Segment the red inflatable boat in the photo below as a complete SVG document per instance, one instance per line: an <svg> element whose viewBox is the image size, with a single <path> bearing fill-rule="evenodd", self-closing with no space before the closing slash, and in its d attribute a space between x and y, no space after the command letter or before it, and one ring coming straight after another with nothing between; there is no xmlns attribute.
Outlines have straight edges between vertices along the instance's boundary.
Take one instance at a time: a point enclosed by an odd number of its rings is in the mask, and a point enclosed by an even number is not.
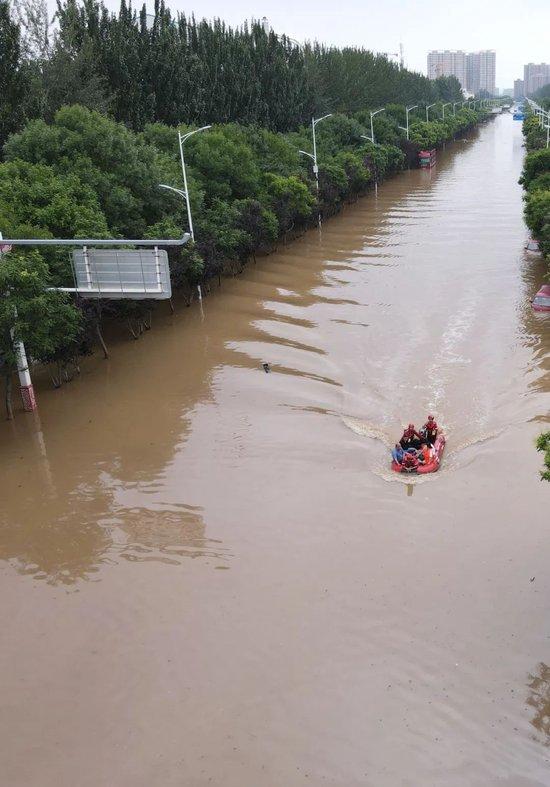
<svg viewBox="0 0 550 787"><path fill-rule="evenodd" d="M411 469L405 467L393 460L391 466L393 471L408 474L425 474L435 472L439 469L446 442L443 434L438 434L432 450L432 461L430 462Z"/></svg>

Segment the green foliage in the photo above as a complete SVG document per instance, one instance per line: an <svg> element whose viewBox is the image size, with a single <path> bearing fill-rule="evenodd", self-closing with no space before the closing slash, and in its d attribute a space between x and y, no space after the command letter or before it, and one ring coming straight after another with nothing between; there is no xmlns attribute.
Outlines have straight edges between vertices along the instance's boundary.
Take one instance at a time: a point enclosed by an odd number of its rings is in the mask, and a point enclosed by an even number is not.
<svg viewBox="0 0 550 787"><path fill-rule="evenodd" d="M540 235L545 225L550 224L550 190L538 190L529 193L526 200L525 211L525 220L528 226L536 237Z"/></svg>
<svg viewBox="0 0 550 787"><path fill-rule="evenodd" d="M250 240L247 250L249 254L257 250L263 250L267 249L277 240L279 232L279 227L277 217L271 210L264 208L258 200L248 198L234 203L238 212L237 223L237 227L246 233Z"/></svg>
<svg viewBox="0 0 550 787"><path fill-rule="evenodd" d="M66 294L47 290L49 279L47 266L37 253L12 253L3 256L0 266L0 292L4 293L0 301L0 355L2 359L4 376L8 376L18 367L14 341L24 341L27 355L36 361L51 362L76 354L82 326L81 313L70 303Z"/></svg>
<svg viewBox="0 0 550 787"><path fill-rule="evenodd" d="M520 181L526 190L525 201L525 220L533 235L538 238L542 252L550 259L550 150L545 147L541 150L542 137L538 118L533 115L528 115L523 122L523 132L526 138L526 147L530 151L525 158L523 171ZM544 468L540 474L543 480L550 481L550 431L539 436L536 445L537 450L544 453ZM542 99L543 88L538 93L537 101ZM550 97L550 86L546 88Z"/></svg>
<svg viewBox="0 0 550 787"><path fill-rule="evenodd" d="M437 98L443 102L454 102L462 100L462 92L459 80L453 76L441 76L434 80L434 86L437 93Z"/></svg>
<svg viewBox="0 0 550 787"><path fill-rule="evenodd" d="M197 124L238 122L284 132L310 122L311 118L327 112L349 113L393 103L460 100L460 84L451 76L432 81L366 49L348 47L342 50L311 43L301 47L284 36L265 31L259 23L246 24L235 30L218 20L198 21L181 13L174 16L161 0L155 3L153 24L144 9L138 12L126 0L122 0L118 13L111 13L100 0L59 0L57 11L58 30L55 36L43 41L32 63L33 79L25 85L26 100L10 102L15 110L21 105L45 119L51 119L64 104L76 102L91 109L107 111L131 129L140 130L157 121L176 127L181 122ZM20 127L24 117L13 117L9 131ZM19 69L10 70L13 85L19 78ZM7 31L7 40L18 32Z"/></svg>
<svg viewBox="0 0 550 787"><path fill-rule="evenodd" d="M546 131L541 126L538 117L532 114L528 114L525 118L522 125L525 138L525 144L528 151L532 151L546 147Z"/></svg>
<svg viewBox="0 0 550 787"><path fill-rule="evenodd" d="M306 220L311 217L315 201L307 185L294 175L285 177L268 172L265 178L266 192L270 208L277 218L281 232L286 232L296 225L303 225Z"/></svg>
<svg viewBox="0 0 550 787"><path fill-rule="evenodd" d="M416 144L422 149L429 149L439 147L448 137L446 129L443 123L436 121L427 122L416 120L410 124L410 141Z"/></svg>
<svg viewBox="0 0 550 787"><path fill-rule="evenodd" d="M545 149L535 151L528 154L525 159L522 175L519 182L527 189L528 189L532 180L538 176L546 172L550 171L550 148L543 148Z"/></svg>
<svg viewBox="0 0 550 787"><path fill-rule="evenodd" d="M52 167L16 159L0 165L0 226L4 235L12 237L109 237L109 231L95 192L75 174L57 174ZM56 286L67 286L72 282L67 251L61 251L52 247L45 250L41 256L48 261L49 268Z"/></svg>
<svg viewBox="0 0 550 787"><path fill-rule="evenodd" d="M29 88L28 80L26 76L22 57L19 27L10 17L10 7L7 0L0 0L0 149L11 132L16 130L22 123L24 118L23 103L25 95Z"/></svg>
<svg viewBox="0 0 550 787"><path fill-rule="evenodd" d="M356 196L364 192L372 179L372 174L365 165L364 160L360 154L347 151L342 151L335 156L335 161L344 172L347 179L347 192L352 196Z"/></svg>
<svg viewBox="0 0 550 787"><path fill-rule="evenodd" d="M550 191L550 170L537 176L530 181L527 190L529 192L533 192L537 191L546 190Z"/></svg>
<svg viewBox="0 0 550 787"><path fill-rule="evenodd" d="M537 440L536 446L537 450L544 453L544 468L541 472L541 479L543 480L550 481L550 432L547 432L540 435Z"/></svg>
<svg viewBox="0 0 550 787"><path fill-rule="evenodd" d="M29 123L23 131L11 137L4 149L6 160L23 159L28 162L49 165L57 174L72 173L95 192L111 233L116 237L142 237L148 226L162 219L169 209L174 212L173 202L167 203L165 195L157 186L178 177L178 168L176 163L120 124L81 106L71 106L60 109L50 125L39 119Z"/></svg>
<svg viewBox="0 0 550 787"><path fill-rule="evenodd" d="M205 191L209 203L215 200L229 200L257 196L261 186L261 170L252 150L238 127L231 125L213 129L207 133L194 136L186 144L186 158L199 184Z"/></svg>

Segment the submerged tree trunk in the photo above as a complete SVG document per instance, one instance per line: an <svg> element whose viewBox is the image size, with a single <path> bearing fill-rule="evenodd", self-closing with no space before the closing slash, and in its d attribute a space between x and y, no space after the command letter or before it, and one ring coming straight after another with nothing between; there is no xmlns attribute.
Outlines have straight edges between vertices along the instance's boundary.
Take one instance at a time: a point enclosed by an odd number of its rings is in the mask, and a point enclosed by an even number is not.
<svg viewBox="0 0 550 787"><path fill-rule="evenodd" d="M7 420L12 420L14 416L13 412L12 397L12 377L9 371L5 376L5 400L6 416Z"/></svg>

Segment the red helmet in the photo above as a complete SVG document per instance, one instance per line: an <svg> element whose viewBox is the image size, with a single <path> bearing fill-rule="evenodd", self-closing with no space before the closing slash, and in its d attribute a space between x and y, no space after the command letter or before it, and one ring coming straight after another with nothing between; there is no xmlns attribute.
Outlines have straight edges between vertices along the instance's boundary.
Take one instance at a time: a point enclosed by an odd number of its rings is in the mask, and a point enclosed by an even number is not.
<svg viewBox="0 0 550 787"><path fill-rule="evenodd" d="M434 420L434 416L432 415L428 415L428 421L432 421Z"/></svg>
<svg viewBox="0 0 550 787"><path fill-rule="evenodd" d="M407 428L409 432L410 431L413 431L415 427L414 428L414 424L409 424Z"/></svg>

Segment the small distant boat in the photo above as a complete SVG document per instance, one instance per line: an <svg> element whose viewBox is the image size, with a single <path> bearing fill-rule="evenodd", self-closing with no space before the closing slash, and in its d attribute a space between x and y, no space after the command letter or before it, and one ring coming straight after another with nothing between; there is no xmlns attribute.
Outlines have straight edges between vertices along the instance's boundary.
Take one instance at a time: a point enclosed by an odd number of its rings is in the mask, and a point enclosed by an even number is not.
<svg viewBox="0 0 550 787"><path fill-rule="evenodd" d="M446 442L444 434L439 433L432 448L432 458L430 462L419 465L414 468L407 468L393 460L391 465L392 471L407 474L424 474L436 472L440 466Z"/></svg>

